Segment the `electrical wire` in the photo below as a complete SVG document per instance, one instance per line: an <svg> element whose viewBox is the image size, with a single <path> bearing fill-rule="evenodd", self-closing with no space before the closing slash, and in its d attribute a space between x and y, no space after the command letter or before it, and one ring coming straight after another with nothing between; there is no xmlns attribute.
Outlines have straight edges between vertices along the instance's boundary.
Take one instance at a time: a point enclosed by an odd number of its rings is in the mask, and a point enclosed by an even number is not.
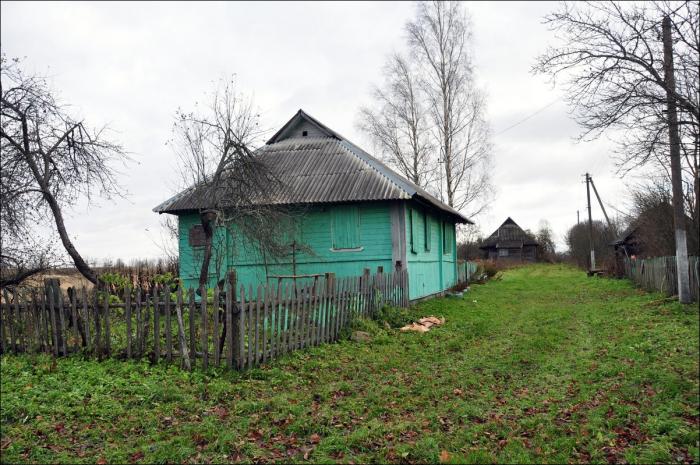
<svg viewBox="0 0 700 465"><path fill-rule="evenodd" d="M517 122L498 132L493 135L497 136L506 132L516 127L525 122L552 106L556 103L561 100L560 96L553 101L522 119Z"/></svg>

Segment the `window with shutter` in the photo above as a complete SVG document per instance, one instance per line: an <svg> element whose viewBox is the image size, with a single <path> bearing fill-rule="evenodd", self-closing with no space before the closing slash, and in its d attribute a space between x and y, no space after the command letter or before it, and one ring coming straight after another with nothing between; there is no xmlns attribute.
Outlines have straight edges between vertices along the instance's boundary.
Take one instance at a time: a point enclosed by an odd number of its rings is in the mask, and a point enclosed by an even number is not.
<svg viewBox="0 0 700 465"><path fill-rule="evenodd" d="M189 245L193 247L198 247L205 246L205 242L206 242L204 230L202 224L198 224L192 226L189 230L188 239Z"/></svg>
<svg viewBox="0 0 700 465"><path fill-rule="evenodd" d="M451 254L453 246L453 225L449 223L443 223L443 250L444 254Z"/></svg>
<svg viewBox="0 0 700 465"><path fill-rule="evenodd" d="M334 250L351 249L355 249L361 247L360 236L360 219L359 208L356 206L340 206L332 209L331 214L331 224L332 246Z"/></svg>

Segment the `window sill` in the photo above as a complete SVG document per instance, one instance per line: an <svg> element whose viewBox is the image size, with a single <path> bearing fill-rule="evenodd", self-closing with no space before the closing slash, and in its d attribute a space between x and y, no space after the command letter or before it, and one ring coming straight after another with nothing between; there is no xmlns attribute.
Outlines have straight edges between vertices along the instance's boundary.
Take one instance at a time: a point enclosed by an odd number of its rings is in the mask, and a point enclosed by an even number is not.
<svg viewBox="0 0 700 465"><path fill-rule="evenodd" d="M353 248L346 248L340 249L332 248L328 249L332 252L360 252L364 250L364 248L362 245L361 247Z"/></svg>

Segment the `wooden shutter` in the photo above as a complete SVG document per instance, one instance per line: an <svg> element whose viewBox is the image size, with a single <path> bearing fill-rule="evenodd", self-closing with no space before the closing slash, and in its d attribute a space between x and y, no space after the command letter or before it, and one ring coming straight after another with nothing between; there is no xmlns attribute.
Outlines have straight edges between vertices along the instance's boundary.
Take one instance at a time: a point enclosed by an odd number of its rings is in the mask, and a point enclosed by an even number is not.
<svg viewBox="0 0 700 465"><path fill-rule="evenodd" d="M418 212L411 208L409 211L410 228L411 248L411 253L418 253L418 238L420 229L419 224L419 217Z"/></svg>
<svg viewBox="0 0 700 465"><path fill-rule="evenodd" d="M430 216L424 211L424 230L425 244L424 248L428 253L431 249L431 244L432 236L431 231Z"/></svg>
<svg viewBox="0 0 700 465"><path fill-rule="evenodd" d="M443 248L444 254L451 254L453 245L453 224L445 222L443 225Z"/></svg>
<svg viewBox="0 0 700 465"><path fill-rule="evenodd" d="M194 247L205 246L206 240L204 230L202 224L198 224L192 226L189 230L188 240L190 246Z"/></svg>
<svg viewBox="0 0 700 465"><path fill-rule="evenodd" d="M361 247L360 238L360 221L359 208L356 206L341 206L333 208L331 212L332 249L352 249Z"/></svg>

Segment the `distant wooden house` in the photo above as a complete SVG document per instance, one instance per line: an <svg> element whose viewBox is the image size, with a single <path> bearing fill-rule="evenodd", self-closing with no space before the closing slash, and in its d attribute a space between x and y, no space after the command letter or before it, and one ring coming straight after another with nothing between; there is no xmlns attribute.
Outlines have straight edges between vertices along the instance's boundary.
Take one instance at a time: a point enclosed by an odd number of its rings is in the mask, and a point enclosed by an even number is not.
<svg viewBox="0 0 700 465"><path fill-rule="evenodd" d="M293 208L304 212L294 233L295 242L303 245L295 255L286 259L267 260L250 241L232 236L226 227L216 232L216 244L224 244L218 252L223 256L223 266L211 276L212 284L229 269L236 268L240 284L255 286L282 275L308 275L332 272L339 277L361 275L366 267L375 272L380 265L387 272L398 266L408 268L410 299L441 293L456 284L457 276L455 224L472 222L458 211L440 201L337 133L301 110L256 153L285 187L274 203L281 208ZM178 215L180 276L186 287L196 287L200 266L197 259L202 253L199 212L208 208L207 199L197 195L197 188L190 188L155 207L154 212Z"/></svg>
<svg viewBox="0 0 700 465"><path fill-rule="evenodd" d="M527 233L508 216L502 225L485 240L480 249L484 251L484 258L495 260L521 261L533 262L537 260L537 250L539 245L535 239Z"/></svg>

